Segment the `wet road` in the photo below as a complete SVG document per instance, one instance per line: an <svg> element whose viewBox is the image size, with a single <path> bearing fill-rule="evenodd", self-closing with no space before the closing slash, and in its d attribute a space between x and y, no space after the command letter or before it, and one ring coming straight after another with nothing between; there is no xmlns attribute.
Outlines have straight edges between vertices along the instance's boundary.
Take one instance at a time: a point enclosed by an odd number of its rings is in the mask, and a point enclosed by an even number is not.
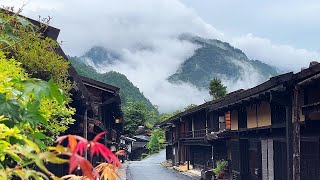
<svg viewBox="0 0 320 180"><path fill-rule="evenodd" d="M174 170L168 169L160 165L161 162L165 161L165 150L162 150L160 153L156 154L144 159L141 161L132 161L128 162L127 167L127 180L191 180L193 179L189 177L179 173Z"/></svg>

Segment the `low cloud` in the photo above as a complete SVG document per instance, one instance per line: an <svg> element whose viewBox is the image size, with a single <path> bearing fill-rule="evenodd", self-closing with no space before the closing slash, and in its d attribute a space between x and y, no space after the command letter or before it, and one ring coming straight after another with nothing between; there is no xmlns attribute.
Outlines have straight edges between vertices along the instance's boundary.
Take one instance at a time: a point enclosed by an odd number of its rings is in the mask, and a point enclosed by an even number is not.
<svg viewBox="0 0 320 180"><path fill-rule="evenodd" d="M309 62L315 60L319 59L319 53L306 50L307 49L298 49L293 47L289 45L280 45L272 43L272 41L268 39L255 36L252 34L248 34L243 36L239 37L232 38L231 44L239 48L245 52L250 59L255 59L260 60L266 63L274 66L278 68L283 71L292 71L290 70L299 71L303 67L307 67Z"/></svg>
<svg viewBox="0 0 320 180"><path fill-rule="evenodd" d="M84 0L57 0L53 1L47 0L31 0L24 9L23 14L30 17L37 19L39 15L53 17L51 25L61 29L60 40L64 41L63 48L67 54L80 56L92 46L99 45L121 54L123 60L111 66L100 65L97 69L101 72L112 70L125 74L150 100L153 104L158 105L162 112L174 111L190 104L199 104L210 98L208 92L199 90L195 87L185 83L178 85L172 84L167 81L167 77L174 73L179 66L184 60L192 55L198 46L186 41L181 41L176 38L181 34L188 33L206 38L217 39L229 42L236 47L242 49L250 59L257 59L275 66L283 70L297 70L303 66L307 66L310 60L317 58L317 53L302 49L298 49L288 45L277 45L270 40L249 34L237 37L227 34L204 21L193 9L184 5L182 0L137 0L133 1L123 0L94 0L90 1ZM222 79L230 91L240 88L248 88L259 83L259 75L244 64L238 64L243 70L243 76L236 80ZM1 4L21 6L21 0L2 0Z"/></svg>

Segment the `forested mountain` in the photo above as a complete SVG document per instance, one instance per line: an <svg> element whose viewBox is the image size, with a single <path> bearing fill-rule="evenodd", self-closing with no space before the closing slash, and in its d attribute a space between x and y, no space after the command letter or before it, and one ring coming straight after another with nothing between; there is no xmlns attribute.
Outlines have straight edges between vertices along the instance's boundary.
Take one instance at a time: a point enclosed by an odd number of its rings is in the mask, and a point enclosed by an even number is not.
<svg viewBox="0 0 320 180"><path fill-rule="evenodd" d="M149 110L156 110L156 109L152 104L140 91L140 90L129 81L126 76L120 73L113 71L101 74L97 72L94 68L86 64L82 61L84 59L77 57L69 57L70 61L77 71L79 75L81 75L101 82L113 85L120 88L120 95L124 104L131 101L138 101L142 102L146 105ZM102 55L97 54L95 55L100 56Z"/></svg>
<svg viewBox="0 0 320 180"><path fill-rule="evenodd" d="M276 69L258 60L249 60L247 56L239 49L233 47L229 44L218 40L210 39L206 39L194 36L188 35L184 35L180 36L180 40L186 40L198 45L200 47L195 51L194 55L184 61L180 66L175 73L168 78L169 81L173 83L186 82L193 84L199 88L203 88L207 89L210 81L211 80L216 77L229 80L236 81L240 78L244 78L244 74L249 71L256 73L258 82L262 82L273 76L278 74Z"/></svg>
<svg viewBox="0 0 320 180"><path fill-rule="evenodd" d="M184 82L192 84L199 89L207 91L209 84L213 78L220 78L223 82L227 82L229 84L226 84L231 90L239 88L246 88L260 83L278 74L277 69L258 60L251 60L239 49L235 48L228 43L213 39L206 39L188 34L184 34L178 37L178 40L190 42L198 47L190 58L185 59L181 65L177 68L175 73L167 77L168 81L174 84L178 84ZM82 75L102 82L117 86L121 88L121 95L123 102L134 101L141 101L147 105L150 110L156 109L148 99L141 93L139 89L130 82L125 75L112 71L107 72L105 68L111 67L121 61L120 63L129 63L128 59L115 51L98 46L94 46L81 56L79 57L72 57L70 58L77 71ZM131 68L133 68L134 64L130 64ZM148 61L145 59L141 59L141 61Z"/></svg>
<svg viewBox="0 0 320 180"><path fill-rule="evenodd" d="M100 46L94 46L88 50L81 58L85 60L88 58L91 61L96 65L103 64L112 64L118 60L119 60L120 56L117 54L111 51L109 51L105 48Z"/></svg>

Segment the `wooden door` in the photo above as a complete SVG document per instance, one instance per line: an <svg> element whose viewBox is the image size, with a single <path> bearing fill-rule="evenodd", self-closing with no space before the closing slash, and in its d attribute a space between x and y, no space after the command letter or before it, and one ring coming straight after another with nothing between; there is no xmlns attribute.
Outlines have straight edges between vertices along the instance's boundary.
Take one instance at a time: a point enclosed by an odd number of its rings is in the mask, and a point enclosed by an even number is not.
<svg viewBox="0 0 320 180"><path fill-rule="evenodd" d="M318 180L320 176L320 160L319 153L320 155L319 146L319 139L315 140L310 140L301 140L301 180Z"/></svg>
<svg viewBox="0 0 320 180"><path fill-rule="evenodd" d="M249 144L249 175L251 180L258 180L262 179L261 172L261 145L260 141L250 141Z"/></svg>

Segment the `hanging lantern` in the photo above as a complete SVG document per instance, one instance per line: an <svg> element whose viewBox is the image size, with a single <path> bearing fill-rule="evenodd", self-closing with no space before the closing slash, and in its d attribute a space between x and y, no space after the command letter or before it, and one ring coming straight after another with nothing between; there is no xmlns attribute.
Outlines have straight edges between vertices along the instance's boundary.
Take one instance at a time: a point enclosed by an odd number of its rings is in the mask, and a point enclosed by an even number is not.
<svg viewBox="0 0 320 180"><path fill-rule="evenodd" d="M118 124L121 122L120 119L121 118L115 118L115 123Z"/></svg>

